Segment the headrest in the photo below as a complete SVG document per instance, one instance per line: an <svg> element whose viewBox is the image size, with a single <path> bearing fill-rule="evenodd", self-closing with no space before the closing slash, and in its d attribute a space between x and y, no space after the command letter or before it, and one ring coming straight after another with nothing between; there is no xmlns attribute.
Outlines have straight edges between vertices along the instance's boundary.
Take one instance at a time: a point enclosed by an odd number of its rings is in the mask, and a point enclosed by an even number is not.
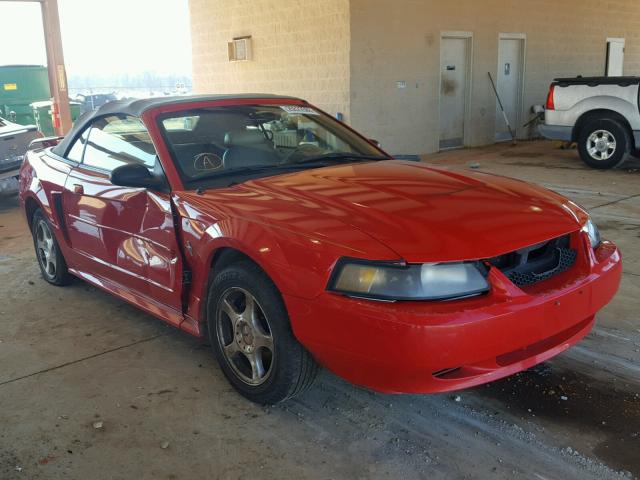
<svg viewBox="0 0 640 480"><path fill-rule="evenodd" d="M253 145L264 144L267 140L261 130L245 130L243 131L226 132L224 139L224 143L226 147L241 146L249 146Z"/></svg>

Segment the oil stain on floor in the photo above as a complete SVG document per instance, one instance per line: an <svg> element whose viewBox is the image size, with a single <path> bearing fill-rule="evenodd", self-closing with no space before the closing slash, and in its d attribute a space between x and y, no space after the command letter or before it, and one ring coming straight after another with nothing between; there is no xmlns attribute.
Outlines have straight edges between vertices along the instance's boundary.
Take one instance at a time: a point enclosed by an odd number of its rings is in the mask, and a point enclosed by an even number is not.
<svg viewBox="0 0 640 480"><path fill-rule="evenodd" d="M597 442L591 445L592 452L603 462L615 468L628 471L640 478L640 391L637 386L629 384L612 377L607 381L597 379L572 371L554 367L549 364L542 364L534 368L503 380L475 389L481 396L495 399L506 405L511 412L525 416L536 416L538 420L549 425L560 424L565 428L570 428L583 438L597 438Z"/></svg>

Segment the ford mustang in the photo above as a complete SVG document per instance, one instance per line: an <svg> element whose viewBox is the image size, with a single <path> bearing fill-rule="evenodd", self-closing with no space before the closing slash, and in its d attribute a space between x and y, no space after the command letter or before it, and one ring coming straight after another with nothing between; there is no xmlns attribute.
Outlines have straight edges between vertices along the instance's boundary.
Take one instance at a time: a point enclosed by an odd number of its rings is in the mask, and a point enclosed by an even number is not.
<svg viewBox="0 0 640 480"><path fill-rule="evenodd" d="M574 345L592 329L596 312L612 299L621 281L621 256L614 243L601 239L596 226L582 207L555 193L523 182L481 172L434 168L425 163L394 160L372 141L305 101L289 97L262 95L208 96L113 101L81 117L69 134L52 147L30 149L20 173L20 199L32 233L37 260L44 279L54 285L66 285L74 276L113 294L176 327L209 342L224 374L238 391L253 402L273 404L295 396L311 386L320 365L351 382L382 392L429 393L463 389L511 375L548 359Z"/></svg>

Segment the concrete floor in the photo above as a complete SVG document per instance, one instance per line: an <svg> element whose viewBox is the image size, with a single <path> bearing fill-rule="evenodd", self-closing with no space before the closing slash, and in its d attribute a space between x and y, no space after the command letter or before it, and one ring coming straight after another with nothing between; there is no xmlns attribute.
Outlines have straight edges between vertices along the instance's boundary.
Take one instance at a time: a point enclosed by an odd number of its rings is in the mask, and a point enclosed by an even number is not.
<svg viewBox="0 0 640 480"><path fill-rule="evenodd" d="M354 387L324 371L313 388L303 396L282 406L264 408L248 403L228 386L208 349L194 339L79 281L67 288L50 287L40 278L27 229L13 195L0 198L0 479L177 479L206 478L473 478L607 478L640 475L640 193L640 163L629 163L625 169L601 172L585 168L574 151L557 150L547 141L449 152L428 157L427 161L444 165L466 166L477 162L481 170L537 182L562 193L590 209L604 236L619 243L625 259L623 282L617 298L600 313L596 329L583 343L544 365L505 380L454 395L400 396L382 395Z"/></svg>

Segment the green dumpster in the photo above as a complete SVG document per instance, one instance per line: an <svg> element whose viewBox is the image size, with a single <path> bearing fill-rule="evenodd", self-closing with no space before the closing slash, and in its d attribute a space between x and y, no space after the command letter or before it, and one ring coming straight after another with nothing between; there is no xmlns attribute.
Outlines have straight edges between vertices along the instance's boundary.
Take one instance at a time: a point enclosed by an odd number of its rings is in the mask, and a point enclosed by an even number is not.
<svg viewBox="0 0 640 480"><path fill-rule="evenodd" d="M53 125L51 114L52 100L47 100L45 101L33 102L30 106L32 110L32 115L35 121L35 123L39 131L45 136L55 136L56 134ZM81 112L81 102L69 101L72 121L73 123L77 119Z"/></svg>
<svg viewBox="0 0 640 480"><path fill-rule="evenodd" d="M0 67L0 116L19 124L26 125L36 124L30 104L34 102L46 100L51 98L47 71L46 67L38 65L8 65Z"/></svg>

